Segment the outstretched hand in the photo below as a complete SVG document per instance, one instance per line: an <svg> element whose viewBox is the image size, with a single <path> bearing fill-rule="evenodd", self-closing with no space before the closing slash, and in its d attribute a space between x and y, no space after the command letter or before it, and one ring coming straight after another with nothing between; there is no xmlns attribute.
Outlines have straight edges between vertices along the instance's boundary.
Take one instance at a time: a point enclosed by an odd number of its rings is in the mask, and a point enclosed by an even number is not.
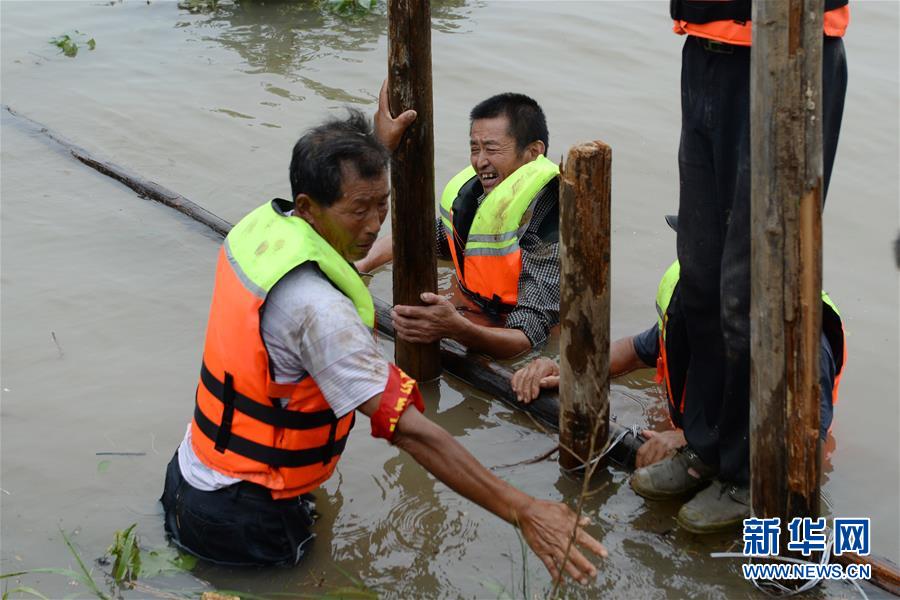
<svg viewBox="0 0 900 600"><path fill-rule="evenodd" d="M375 137L392 153L397 148L404 133L417 117L416 111L412 110L403 111L397 118L392 117L389 104L387 79L385 79L380 90L377 109L374 118Z"/></svg>
<svg viewBox="0 0 900 600"><path fill-rule="evenodd" d="M587 584L591 578L596 577L597 569L582 553L582 549L587 550L597 556L605 558L608 554L604 546L581 528L590 524L590 518L583 516L577 520L574 512L565 504L540 500L534 500L523 513L516 515L518 524L528 545L544 564L554 580L559 580L563 571L582 584Z"/></svg>
<svg viewBox="0 0 900 600"><path fill-rule="evenodd" d="M539 394L541 389L555 388L559 386L559 367L555 361L545 357L540 357L535 359L525 367L516 371L511 380L511 386L519 401L527 404L534 400Z"/></svg>

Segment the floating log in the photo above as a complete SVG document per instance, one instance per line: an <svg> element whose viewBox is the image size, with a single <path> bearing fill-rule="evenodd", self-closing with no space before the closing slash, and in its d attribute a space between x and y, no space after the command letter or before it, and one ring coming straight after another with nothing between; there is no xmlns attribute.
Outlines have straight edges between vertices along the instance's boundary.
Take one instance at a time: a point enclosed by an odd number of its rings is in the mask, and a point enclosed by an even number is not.
<svg viewBox="0 0 900 600"><path fill-rule="evenodd" d="M47 127L20 114L5 104L4 109L34 129L55 141L79 161L133 189L139 196L162 203L204 224L222 236L226 235L231 228L231 224L182 196L154 182L148 180L118 165L98 159L86 150L51 131Z"/></svg>
<svg viewBox="0 0 900 600"><path fill-rule="evenodd" d="M408 109L416 110L417 118L406 132L393 154L391 171L393 251L393 297L396 304L421 306L420 293L437 291L436 249L434 244L435 208L434 140L431 49L431 13L429 0L388 0L388 91L392 115L397 115ZM441 372L439 343L423 344L406 342L398 339L395 343L395 358L397 365L416 379L423 381L438 378Z"/></svg>
<svg viewBox="0 0 900 600"><path fill-rule="evenodd" d="M560 345L560 466L569 470L590 462L605 446L609 432L610 258L611 148L602 142L596 141L571 147L561 179L560 192L560 272L561 296L560 319L561 326Z"/></svg>
<svg viewBox="0 0 900 600"><path fill-rule="evenodd" d="M800 0L789 2L753 2L750 88L751 164L751 359L750 398L751 491L753 514L761 518L780 517L787 538L786 526L793 517L817 517L820 511L821 454L819 448L819 350L821 326L821 251L822 163L821 88L823 7L822 0Z"/></svg>

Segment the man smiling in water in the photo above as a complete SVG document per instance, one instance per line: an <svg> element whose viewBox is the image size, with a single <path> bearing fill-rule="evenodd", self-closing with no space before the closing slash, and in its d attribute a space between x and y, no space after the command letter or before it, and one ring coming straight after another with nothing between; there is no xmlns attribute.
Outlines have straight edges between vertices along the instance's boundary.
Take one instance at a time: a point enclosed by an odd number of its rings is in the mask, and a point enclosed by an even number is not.
<svg viewBox="0 0 900 600"><path fill-rule="evenodd" d="M522 94L504 93L480 102L470 113L470 165L451 179L443 191L435 235L439 256L453 260L459 292L449 299L429 292L422 295L423 306L395 306L392 315L397 336L408 342L429 343L445 337L455 339L467 347L500 358L516 356L545 341L551 328L559 321L558 204L558 167L546 158L549 137L544 113L536 101ZM380 239L366 258L356 263L360 271L369 271L392 259L392 236ZM383 88L376 119L392 122ZM457 309L480 315L473 319L465 318Z"/></svg>

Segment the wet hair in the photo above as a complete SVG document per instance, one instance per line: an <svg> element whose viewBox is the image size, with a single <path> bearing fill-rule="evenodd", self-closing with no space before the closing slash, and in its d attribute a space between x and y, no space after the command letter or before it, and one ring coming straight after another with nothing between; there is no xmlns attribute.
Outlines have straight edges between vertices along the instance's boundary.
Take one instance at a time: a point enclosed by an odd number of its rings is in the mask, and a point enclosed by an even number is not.
<svg viewBox="0 0 900 600"><path fill-rule="evenodd" d="M312 198L319 206L330 207L341 197L342 169L345 165L353 168L358 176L364 179L376 179L388 169L390 154L373 134L369 121L362 112L348 107L348 116L344 119L334 118L307 131L294 145L290 167L290 179L293 202L301 192Z"/></svg>
<svg viewBox="0 0 900 600"><path fill-rule="evenodd" d="M540 106L534 99L522 94L508 92L493 96L477 104L470 113L470 123L479 119L495 118L502 115L506 116L509 122L509 134L516 139L517 151L521 154L530 143L538 140L543 141L545 148L545 156L549 147L549 136L545 116Z"/></svg>

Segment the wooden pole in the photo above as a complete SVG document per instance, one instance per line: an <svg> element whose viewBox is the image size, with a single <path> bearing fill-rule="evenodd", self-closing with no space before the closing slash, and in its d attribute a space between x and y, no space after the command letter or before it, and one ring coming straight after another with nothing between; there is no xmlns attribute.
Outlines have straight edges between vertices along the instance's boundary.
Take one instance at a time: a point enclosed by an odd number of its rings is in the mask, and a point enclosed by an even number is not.
<svg viewBox="0 0 900 600"><path fill-rule="evenodd" d="M391 180L392 193L393 271L393 300L395 304L422 305L420 293L437 291L436 251L435 244L434 147L431 56L431 21L429 0L390 0L388 5L389 27L389 75L388 88L392 115L396 115L407 109L416 109L417 117L393 154ZM441 371L439 341L429 344L413 344L397 339L395 347L395 363L416 380L429 380L438 377Z"/></svg>
<svg viewBox="0 0 900 600"><path fill-rule="evenodd" d="M560 282L561 286L560 385L560 465L565 469L572 469L590 460L605 447L609 430L610 264L611 148L602 142L596 141L572 147L568 155L560 187Z"/></svg>
<svg viewBox="0 0 900 600"><path fill-rule="evenodd" d="M823 0L753 2L753 44L751 54L751 390L751 489L753 513L758 517L781 517L783 529L793 517L818 516L821 461L819 446L819 350L821 326L821 260L822 154L821 95Z"/></svg>

